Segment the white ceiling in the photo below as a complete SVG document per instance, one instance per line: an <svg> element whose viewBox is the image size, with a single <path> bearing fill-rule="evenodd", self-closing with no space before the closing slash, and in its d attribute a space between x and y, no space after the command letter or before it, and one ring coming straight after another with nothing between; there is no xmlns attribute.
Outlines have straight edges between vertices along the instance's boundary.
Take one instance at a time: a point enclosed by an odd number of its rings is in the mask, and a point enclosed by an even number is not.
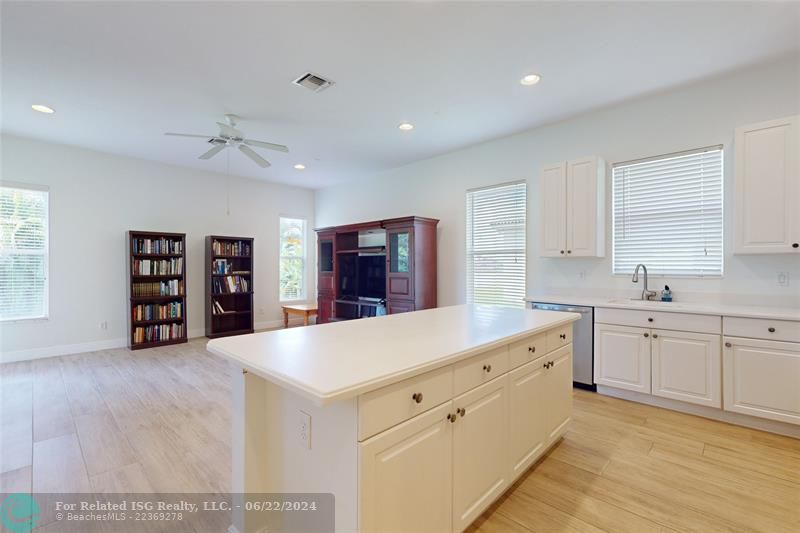
<svg viewBox="0 0 800 533"><path fill-rule="evenodd" d="M761 61L800 48L800 3L471 3L169 3L165 2L101 3L2 3L2 129L6 132L125 155L215 171L226 172L226 152L207 162L196 158L210 147L201 140L162 136L165 131L217 134L215 123L228 111L242 115L241 129L251 138L289 145L289 155L257 149L274 164L263 170L234 150L230 157L230 173L309 187L319 187L366 176L430 156L553 121L574 114ZM317 94L289 83L308 69L331 78L337 85ZM517 80L531 71L543 74L539 86L525 88ZM58 110L50 116L32 112L32 103L43 103ZM417 129L407 134L396 129L401 120L413 122ZM303 173L291 169L299 161L308 167Z"/></svg>

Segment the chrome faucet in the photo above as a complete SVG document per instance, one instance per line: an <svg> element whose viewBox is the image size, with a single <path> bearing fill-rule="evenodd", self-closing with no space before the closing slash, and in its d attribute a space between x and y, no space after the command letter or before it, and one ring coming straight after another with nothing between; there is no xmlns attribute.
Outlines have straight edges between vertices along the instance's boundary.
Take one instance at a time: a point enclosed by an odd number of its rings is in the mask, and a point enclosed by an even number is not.
<svg viewBox="0 0 800 533"><path fill-rule="evenodd" d="M648 274L646 266L643 264L638 264L635 269L631 282L638 283L638 275L640 267L644 273L644 285L641 298L643 300L651 300L657 295L656 291L648 290Z"/></svg>

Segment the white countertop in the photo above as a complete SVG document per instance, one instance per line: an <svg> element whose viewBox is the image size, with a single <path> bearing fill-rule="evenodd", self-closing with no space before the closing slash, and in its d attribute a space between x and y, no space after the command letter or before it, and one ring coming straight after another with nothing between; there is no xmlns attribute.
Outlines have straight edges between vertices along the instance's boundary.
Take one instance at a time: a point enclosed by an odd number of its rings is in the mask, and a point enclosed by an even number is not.
<svg viewBox="0 0 800 533"><path fill-rule="evenodd" d="M795 307L772 307L717 303L689 302L680 301L666 302L657 301L645 302L628 301L624 298L589 296L584 297L578 296L544 294L524 298L529 302L533 302L609 308L628 309L715 315L733 317L758 318L778 320L800 320L800 303Z"/></svg>
<svg viewBox="0 0 800 533"><path fill-rule="evenodd" d="M280 386L306 396L321 405L343 400L452 363L480 352L581 318L579 314L473 305L461 305L408 313L272 331L210 340L207 345L209 351L233 361L243 368Z"/></svg>

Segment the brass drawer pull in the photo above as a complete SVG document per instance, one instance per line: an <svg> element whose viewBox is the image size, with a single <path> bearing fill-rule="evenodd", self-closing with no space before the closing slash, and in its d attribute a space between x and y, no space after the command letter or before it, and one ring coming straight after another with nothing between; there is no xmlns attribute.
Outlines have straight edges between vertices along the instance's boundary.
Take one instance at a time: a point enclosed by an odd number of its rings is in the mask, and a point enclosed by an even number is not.
<svg viewBox="0 0 800 533"><path fill-rule="evenodd" d="M483 370L488 373L490 373L492 369L491 363L483 366Z"/></svg>
<svg viewBox="0 0 800 533"><path fill-rule="evenodd" d="M412 400L413 400L418 404L422 402L423 398L423 394L420 392L412 394Z"/></svg>

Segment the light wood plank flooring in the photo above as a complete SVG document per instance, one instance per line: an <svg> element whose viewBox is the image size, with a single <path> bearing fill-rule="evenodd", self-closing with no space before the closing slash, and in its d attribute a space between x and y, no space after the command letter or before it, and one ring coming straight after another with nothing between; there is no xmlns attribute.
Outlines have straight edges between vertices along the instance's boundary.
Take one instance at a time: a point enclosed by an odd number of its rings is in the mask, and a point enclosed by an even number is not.
<svg viewBox="0 0 800 533"><path fill-rule="evenodd" d="M133 352L123 349L0 365L0 433L0 492L228 492L230 487L230 378L227 364L204 350L204 338L186 344ZM470 529L483 532L606 531L610 532L687 531L735 531L800 532L800 440L792 439L576 390L574 394L574 420L564 439Z"/></svg>

